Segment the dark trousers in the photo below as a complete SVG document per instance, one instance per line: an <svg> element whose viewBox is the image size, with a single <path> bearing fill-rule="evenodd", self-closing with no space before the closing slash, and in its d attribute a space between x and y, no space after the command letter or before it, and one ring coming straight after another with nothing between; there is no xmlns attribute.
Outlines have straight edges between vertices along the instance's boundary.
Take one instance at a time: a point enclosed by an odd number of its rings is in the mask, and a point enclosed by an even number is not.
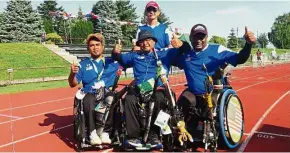
<svg viewBox="0 0 290 153"><path fill-rule="evenodd" d="M199 96L195 95L186 89L180 96L177 102L178 107L182 112L183 113L185 122L189 132L192 133L192 130L196 129L197 125L199 120L207 119L209 116L209 110L208 105L204 98L201 96ZM212 99L214 107L216 106L217 100L217 95L216 93L212 93Z"/></svg>
<svg viewBox="0 0 290 153"><path fill-rule="evenodd" d="M86 127L88 128L89 135L94 129L95 131L95 113L94 109L96 105L95 99L95 95L91 93L87 93L83 99L83 106L86 123Z"/></svg>
<svg viewBox="0 0 290 153"><path fill-rule="evenodd" d="M125 107L126 123L127 135L129 139L132 138L140 138L141 136L141 129L139 112L140 110L140 102L139 93L134 88L130 90L129 91L125 98ZM155 120L158 115L159 111L165 109L166 107L166 99L163 90L157 90L155 93L154 108L151 121L150 134L158 134L160 129L158 126L154 125Z"/></svg>

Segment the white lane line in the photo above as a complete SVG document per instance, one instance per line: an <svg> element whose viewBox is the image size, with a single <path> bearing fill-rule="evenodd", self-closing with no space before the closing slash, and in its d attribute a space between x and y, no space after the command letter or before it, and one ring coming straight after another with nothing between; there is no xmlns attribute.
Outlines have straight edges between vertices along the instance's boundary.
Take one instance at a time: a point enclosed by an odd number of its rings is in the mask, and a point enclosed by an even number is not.
<svg viewBox="0 0 290 153"><path fill-rule="evenodd" d="M73 124L69 124L69 125L64 126L51 130L47 131L34 135L21 139L17 140L16 141L1 145L0 144L0 148L1 148L14 144L27 140L40 136L46 134L59 130L69 127L73 126Z"/></svg>
<svg viewBox="0 0 290 153"><path fill-rule="evenodd" d="M5 117L18 119L22 119L22 117L14 116L2 114L0 114L0 116Z"/></svg>
<svg viewBox="0 0 290 153"><path fill-rule="evenodd" d="M259 74L261 75L256 75L248 77L239 78L235 79L231 79L231 81L238 81L247 79L257 77L259 77L270 74L278 73L280 72L269 72L271 73L261 74L263 75Z"/></svg>
<svg viewBox="0 0 290 153"><path fill-rule="evenodd" d="M17 107L13 107L12 110L22 108L33 106L39 105L47 103L51 103L60 101L70 99L75 97L65 97L67 98L58 99L47 101L42 102L28 105L21 106ZM9 111L11 109L9 108L5 109L0 110L0 112L7 111Z"/></svg>
<svg viewBox="0 0 290 153"><path fill-rule="evenodd" d="M246 147L253 136L255 132L256 130L257 132L257 130L263 121L271 111L285 96L290 93L290 90L288 91L284 94L276 101L271 105L272 106L267 109L267 110L258 121L252 129L249 136L245 139L239 148L237 152L243 152Z"/></svg>
<svg viewBox="0 0 290 153"><path fill-rule="evenodd" d="M251 87L257 85L269 82L275 80L279 80L277 79L283 78L289 76L290 76L290 75L285 75L287 76L283 76L278 78L271 79L264 81L253 84L242 88L236 90L237 92Z"/></svg>
<svg viewBox="0 0 290 153"><path fill-rule="evenodd" d="M21 120L34 117L47 114L50 113L56 112L64 110L71 109L72 107L73 106L69 107L68 107L60 109L50 111L46 112L33 115L21 118L12 120L10 121L0 122L0 125L7 123L8 123Z"/></svg>

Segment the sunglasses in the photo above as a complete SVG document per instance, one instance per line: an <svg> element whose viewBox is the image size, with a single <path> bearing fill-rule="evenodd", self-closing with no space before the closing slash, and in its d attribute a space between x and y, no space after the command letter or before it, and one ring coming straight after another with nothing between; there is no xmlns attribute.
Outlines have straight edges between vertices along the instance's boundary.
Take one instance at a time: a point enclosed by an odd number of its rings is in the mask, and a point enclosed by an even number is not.
<svg viewBox="0 0 290 153"><path fill-rule="evenodd" d="M193 39L199 40L203 40L206 36L205 34L200 33L196 34L190 37Z"/></svg>
<svg viewBox="0 0 290 153"><path fill-rule="evenodd" d="M146 7L146 12L152 12L150 11L157 12L157 9L153 7L148 7L147 9Z"/></svg>

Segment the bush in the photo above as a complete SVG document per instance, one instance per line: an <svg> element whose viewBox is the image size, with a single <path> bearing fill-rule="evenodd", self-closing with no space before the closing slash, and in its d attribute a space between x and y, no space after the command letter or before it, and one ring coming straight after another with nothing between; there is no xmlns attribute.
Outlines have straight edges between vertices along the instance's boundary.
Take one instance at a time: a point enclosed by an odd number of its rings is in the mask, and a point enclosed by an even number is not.
<svg viewBox="0 0 290 153"><path fill-rule="evenodd" d="M60 36L56 33L50 33L46 35L46 41L56 43L63 43L63 39L60 37L62 36Z"/></svg>

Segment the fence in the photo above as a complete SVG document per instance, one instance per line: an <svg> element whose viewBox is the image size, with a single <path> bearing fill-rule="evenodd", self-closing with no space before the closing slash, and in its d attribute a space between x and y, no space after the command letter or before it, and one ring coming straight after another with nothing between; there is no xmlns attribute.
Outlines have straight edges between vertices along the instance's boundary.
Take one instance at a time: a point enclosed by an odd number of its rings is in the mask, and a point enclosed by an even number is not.
<svg viewBox="0 0 290 153"><path fill-rule="evenodd" d="M35 82L41 82L59 80L65 80L67 79L70 72L70 66L44 66L42 67L37 67L15 68L0 68L0 86L4 86L14 84L26 83ZM274 60L270 54L263 54L262 61L263 59L264 64L273 64L273 62L285 63L290 61L290 53L283 53L285 54L281 54L275 58ZM184 80L184 72L176 67L172 67L169 73L171 77L178 76L177 79ZM129 68L121 75L122 79L128 79L133 78L133 69ZM253 68L257 66L257 59L256 55L254 55L250 58L252 62L247 64L252 64ZM178 75L182 73L182 76ZM243 67L243 64L242 66L239 67Z"/></svg>
<svg viewBox="0 0 290 153"><path fill-rule="evenodd" d="M62 80L67 79L67 77L70 71L70 67L60 66L44 66L42 67L36 67L16 68L0 68L0 86L4 86L6 85L23 83L34 82L39 82L57 80Z"/></svg>

